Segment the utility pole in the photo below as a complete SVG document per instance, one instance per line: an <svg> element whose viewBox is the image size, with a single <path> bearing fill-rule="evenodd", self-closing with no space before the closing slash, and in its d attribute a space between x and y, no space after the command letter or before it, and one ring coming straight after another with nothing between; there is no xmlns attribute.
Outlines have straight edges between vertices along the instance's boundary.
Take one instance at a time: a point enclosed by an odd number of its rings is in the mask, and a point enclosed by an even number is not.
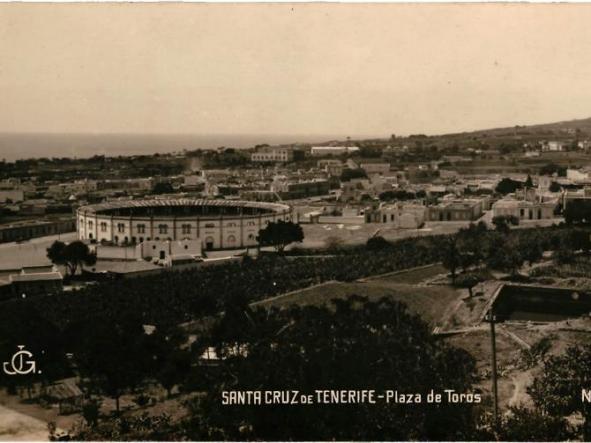
<svg viewBox="0 0 591 443"><path fill-rule="evenodd" d="M497 377L496 341L495 327L496 319L496 315L494 315L493 310L494 309L491 305L491 308L487 314L485 320L490 323L491 337L492 359L492 376L493 398L493 415L494 425L495 431L498 431L498 424L499 426L498 417L498 400Z"/></svg>

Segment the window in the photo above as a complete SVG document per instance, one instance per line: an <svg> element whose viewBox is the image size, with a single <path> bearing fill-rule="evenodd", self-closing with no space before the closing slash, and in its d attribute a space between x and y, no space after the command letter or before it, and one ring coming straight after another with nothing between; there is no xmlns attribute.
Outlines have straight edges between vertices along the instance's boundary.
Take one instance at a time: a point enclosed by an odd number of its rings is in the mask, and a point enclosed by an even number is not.
<svg viewBox="0 0 591 443"><path fill-rule="evenodd" d="M164 224L162 224L158 226L159 232L159 234L167 234L168 226Z"/></svg>
<svg viewBox="0 0 591 443"><path fill-rule="evenodd" d="M229 237L228 235L227 242L232 245L236 242L236 240L235 236L231 235Z"/></svg>
<svg viewBox="0 0 591 443"><path fill-rule="evenodd" d="M255 222L253 221L248 221L247 224L247 226L255 226Z"/></svg>
<svg viewBox="0 0 591 443"><path fill-rule="evenodd" d="M191 232L191 225L189 224L183 224L182 227L182 234L190 234Z"/></svg>
<svg viewBox="0 0 591 443"><path fill-rule="evenodd" d="M138 224L137 227L137 232L141 234L144 234L145 232L145 225L143 224Z"/></svg>
<svg viewBox="0 0 591 443"><path fill-rule="evenodd" d="M206 223L205 226L205 228L214 228L215 226L215 224L213 223Z"/></svg>
<svg viewBox="0 0 591 443"><path fill-rule="evenodd" d="M236 223L232 222L231 222L227 224L227 227L236 227Z"/></svg>
<svg viewBox="0 0 591 443"><path fill-rule="evenodd" d="M107 230L107 223L105 222L101 222L100 225L101 232L106 232Z"/></svg>
<svg viewBox="0 0 591 443"><path fill-rule="evenodd" d="M117 229L119 233L123 233L125 230L125 225L122 223L118 223L117 225Z"/></svg>
<svg viewBox="0 0 591 443"><path fill-rule="evenodd" d="M88 228L91 229L93 228L93 221L89 221L88 224Z"/></svg>
<svg viewBox="0 0 591 443"><path fill-rule="evenodd" d="M525 214L524 209L520 209L520 215L522 218Z"/></svg>

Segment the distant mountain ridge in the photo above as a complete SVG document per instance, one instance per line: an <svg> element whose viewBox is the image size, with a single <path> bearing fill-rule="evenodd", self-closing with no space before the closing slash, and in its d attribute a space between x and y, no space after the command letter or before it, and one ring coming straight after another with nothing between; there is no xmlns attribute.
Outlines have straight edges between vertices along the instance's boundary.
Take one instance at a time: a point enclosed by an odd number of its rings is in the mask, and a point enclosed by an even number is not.
<svg viewBox="0 0 591 443"><path fill-rule="evenodd" d="M585 133L591 133L591 117L586 118L547 123L530 125L518 125L511 127L504 127L469 131L454 133L442 134L439 136L480 135L496 135L510 133L529 131L537 132L566 131L579 129L581 131Z"/></svg>

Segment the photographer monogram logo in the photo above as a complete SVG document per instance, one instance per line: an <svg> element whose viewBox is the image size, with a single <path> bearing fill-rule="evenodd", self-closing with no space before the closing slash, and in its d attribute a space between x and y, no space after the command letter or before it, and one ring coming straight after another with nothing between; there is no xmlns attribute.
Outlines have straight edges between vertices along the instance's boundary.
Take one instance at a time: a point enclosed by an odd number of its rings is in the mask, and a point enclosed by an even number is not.
<svg viewBox="0 0 591 443"><path fill-rule="evenodd" d="M25 375L33 373L37 373L36 368L36 362L32 359L33 355L30 351L26 350L24 345L18 345L18 351L12 356L11 360L3 363L3 368L4 372L8 375Z"/></svg>

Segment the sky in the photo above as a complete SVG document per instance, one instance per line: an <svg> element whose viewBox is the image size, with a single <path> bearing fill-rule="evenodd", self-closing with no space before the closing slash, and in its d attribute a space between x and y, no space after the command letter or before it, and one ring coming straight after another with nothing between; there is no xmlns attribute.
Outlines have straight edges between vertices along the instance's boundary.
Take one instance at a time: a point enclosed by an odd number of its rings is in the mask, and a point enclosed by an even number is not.
<svg viewBox="0 0 591 443"><path fill-rule="evenodd" d="M215 4L30 4L0 3L0 132L217 134L336 134L389 136L416 133L431 134L591 117L591 5L527 4Z"/></svg>

